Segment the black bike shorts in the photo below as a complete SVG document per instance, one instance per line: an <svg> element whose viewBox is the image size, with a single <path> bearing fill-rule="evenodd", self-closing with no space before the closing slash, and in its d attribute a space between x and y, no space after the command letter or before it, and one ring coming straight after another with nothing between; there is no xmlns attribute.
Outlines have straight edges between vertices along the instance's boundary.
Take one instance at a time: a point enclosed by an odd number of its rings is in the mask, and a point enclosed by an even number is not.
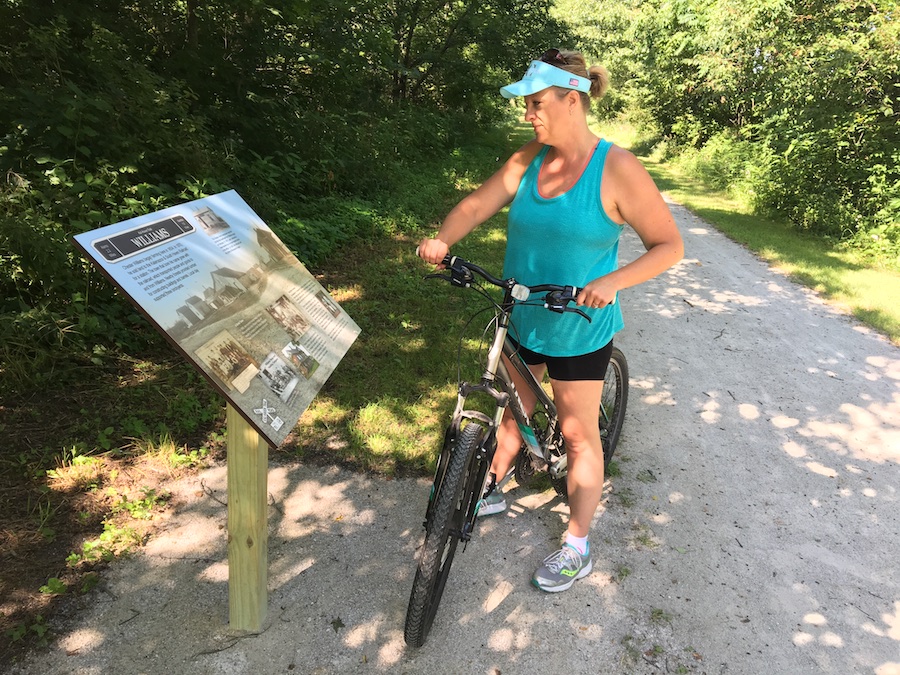
<svg viewBox="0 0 900 675"><path fill-rule="evenodd" d="M530 366L546 364L548 373L551 379L562 381L604 380L611 357L613 346L612 341L597 351L582 355L567 357L558 357L546 356L530 350L520 345L512 339L513 344L524 362Z"/></svg>

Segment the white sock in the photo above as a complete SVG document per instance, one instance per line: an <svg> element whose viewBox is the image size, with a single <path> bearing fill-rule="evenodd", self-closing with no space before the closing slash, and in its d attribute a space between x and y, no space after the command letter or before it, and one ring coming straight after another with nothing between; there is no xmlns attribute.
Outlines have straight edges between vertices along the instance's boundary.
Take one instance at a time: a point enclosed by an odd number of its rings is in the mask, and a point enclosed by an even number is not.
<svg viewBox="0 0 900 675"><path fill-rule="evenodd" d="M567 532L564 543L571 545L583 555L587 554L589 548L588 537L577 537Z"/></svg>

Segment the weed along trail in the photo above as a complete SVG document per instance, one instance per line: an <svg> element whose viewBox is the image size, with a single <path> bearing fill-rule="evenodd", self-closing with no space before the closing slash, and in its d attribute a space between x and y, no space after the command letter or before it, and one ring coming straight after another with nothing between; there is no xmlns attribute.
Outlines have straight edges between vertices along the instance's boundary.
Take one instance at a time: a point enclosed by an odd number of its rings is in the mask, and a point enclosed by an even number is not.
<svg viewBox="0 0 900 675"><path fill-rule="evenodd" d="M160 531L137 556L115 563L65 622L49 648L0 669L12 674L476 673L864 673L890 675L900 672L900 576L897 572L897 542L900 537L900 349L800 288L679 206L672 206L686 243L686 259L666 275L620 295L627 327L616 343L627 355L632 378L628 412L601 510L593 528L594 571L563 594L543 594L528 583L536 563L565 530L567 510L550 488L542 492L512 488L506 513L480 521L476 537L456 558L429 640L419 651L404 648L403 627L429 480L381 479L339 468L297 464L270 464L268 612L261 633L245 634L228 630L225 466L216 466L167 486L174 506ZM623 262L637 255L641 243L633 235L622 241Z"/></svg>

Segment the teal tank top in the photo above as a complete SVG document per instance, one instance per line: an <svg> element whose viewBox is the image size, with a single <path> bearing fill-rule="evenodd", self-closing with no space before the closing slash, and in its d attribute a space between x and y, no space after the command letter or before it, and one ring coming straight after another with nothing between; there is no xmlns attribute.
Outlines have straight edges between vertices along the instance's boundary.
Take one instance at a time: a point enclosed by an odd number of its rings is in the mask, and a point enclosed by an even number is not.
<svg viewBox="0 0 900 675"><path fill-rule="evenodd" d="M538 192L538 174L549 149L546 145L528 166L509 209L507 243L503 277L512 277L526 286L547 283L583 287L589 282L618 268L618 243L623 228L606 214L599 196L605 160L612 143L601 139L578 181L567 192L552 198L543 198ZM510 334L520 344L543 355L562 357L583 355L603 348L624 325L619 302L599 309L580 308L592 318L591 323L575 313L558 314L541 307L519 305L513 310Z"/></svg>

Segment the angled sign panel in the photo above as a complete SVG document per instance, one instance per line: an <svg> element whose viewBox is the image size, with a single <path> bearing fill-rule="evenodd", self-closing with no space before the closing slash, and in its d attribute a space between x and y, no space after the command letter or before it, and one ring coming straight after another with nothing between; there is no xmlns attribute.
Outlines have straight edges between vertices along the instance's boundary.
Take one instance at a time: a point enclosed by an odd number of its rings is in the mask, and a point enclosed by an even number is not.
<svg viewBox="0 0 900 675"><path fill-rule="evenodd" d="M234 190L74 236L75 243L178 349L205 376L273 447L282 443L359 334L360 328Z"/></svg>

